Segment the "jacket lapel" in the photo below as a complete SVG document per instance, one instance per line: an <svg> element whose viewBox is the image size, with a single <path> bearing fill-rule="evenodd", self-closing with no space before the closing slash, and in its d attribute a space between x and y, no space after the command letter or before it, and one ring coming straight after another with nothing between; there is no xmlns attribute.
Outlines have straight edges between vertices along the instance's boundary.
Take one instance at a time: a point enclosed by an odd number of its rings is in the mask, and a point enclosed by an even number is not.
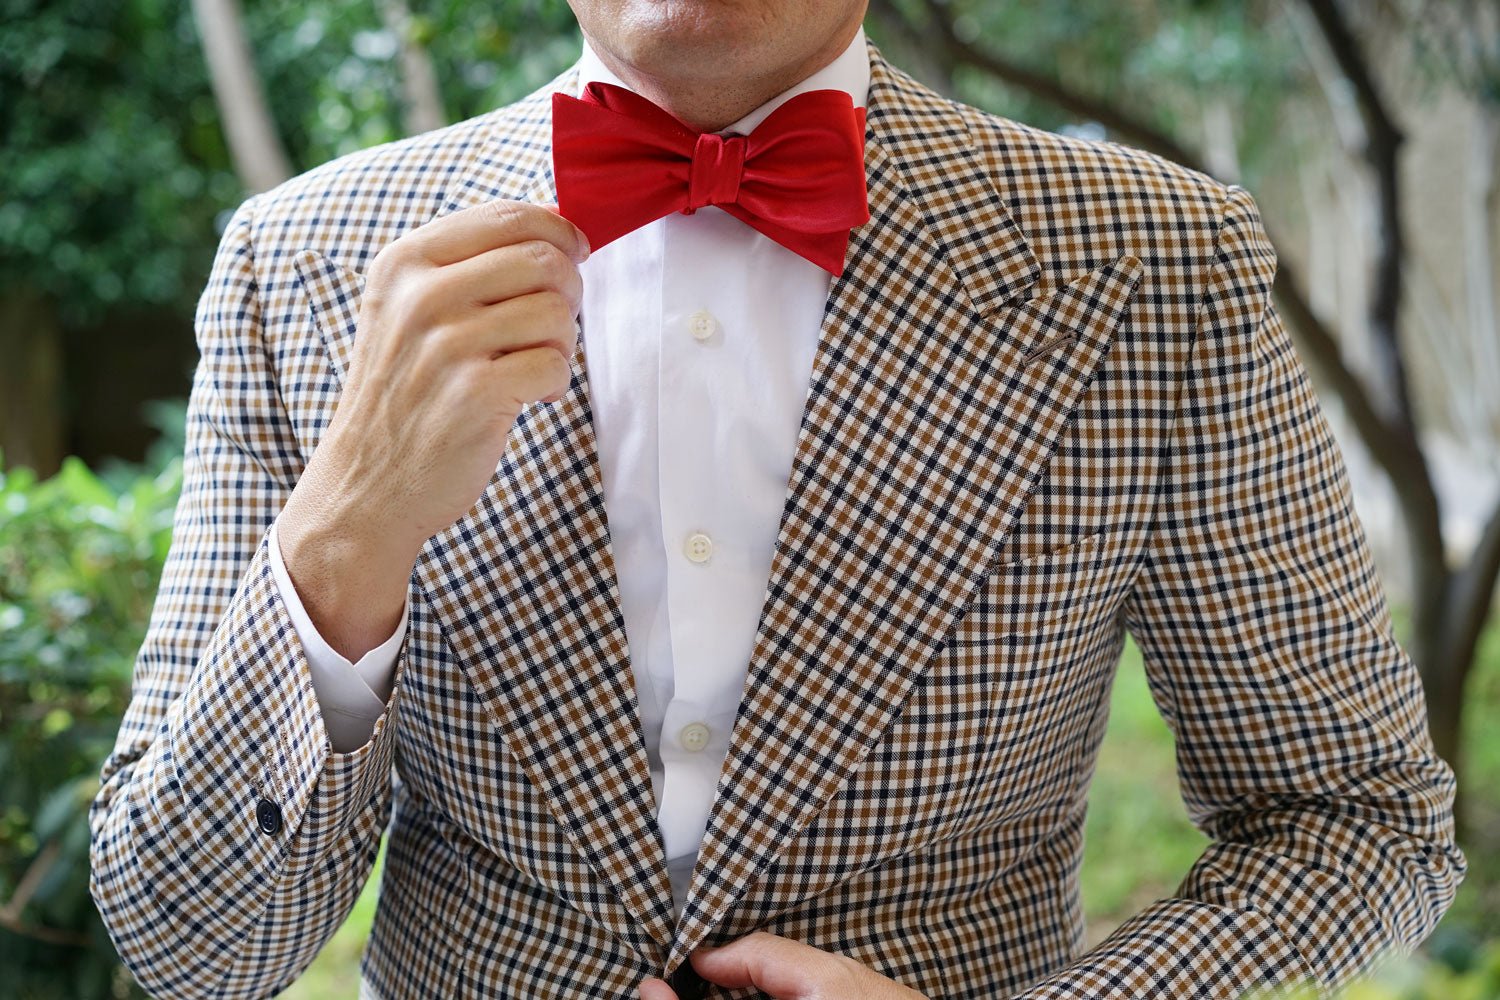
<svg viewBox="0 0 1500 1000"><path fill-rule="evenodd" d="M671 900L630 667L594 438L582 337L573 362L573 387L561 401L523 410L489 487L469 514L428 544L417 577L505 741L581 854L624 906L600 904L595 914L650 960L672 969L713 930L785 845L820 810L880 737L951 628L1024 503L1107 346L1141 267L1130 257L1034 298L1040 267L969 144L965 123L950 106L889 67L872 45L867 163L872 219L852 236L849 267L830 292L745 690L684 912L673 934ZM545 91L505 125L504 141L479 146L438 216L496 197L552 201L548 105ZM347 367L358 308L360 275L310 249L294 260L340 380Z"/></svg>
<svg viewBox="0 0 1500 1000"><path fill-rule="evenodd" d="M556 818L600 880L612 888L619 904L600 903L593 914L653 962L660 962L671 929L672 901L634 688L605 511L581 337L569 393L555 404L531 404L520 414L488 489L468 514L428 543L417 565L418 579L477 693L489 709L511 753L549 802ZM481 146L435 218L493 198L552 202L548 101L534 98L498 139ZM358 309L359 276L314 251L302 251L295 260L340 379L347 368ZM565 74L551 88L571 85Z"/></svg>
<svg viewBox="0 0 1500 1000"><path fill-rule="evenodd" d="M872 220L853 235L848 268L831 289L745 689L687 899L666 964L670 971L711 934L768 864L825 804L890 725L912 685L933 658L996 553L1055 447L1063 427L1111 342L1115 323L1138 278L1140 262L1128 257L1041 297L1031 298L1041 270L972 148L964 122L949 105L889 67L872 47L867 159Z"/></svg>

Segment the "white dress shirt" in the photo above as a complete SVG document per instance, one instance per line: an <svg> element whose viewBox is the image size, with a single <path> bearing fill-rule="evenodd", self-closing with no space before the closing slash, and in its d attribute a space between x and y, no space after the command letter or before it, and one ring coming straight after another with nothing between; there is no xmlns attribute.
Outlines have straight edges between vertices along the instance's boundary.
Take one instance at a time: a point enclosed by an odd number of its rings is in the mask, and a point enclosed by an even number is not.
<svg viewBox="0 0 1500 1000"><path fill-rule="evenodd" d="M680 910L706 825L741 695L764 596L831 276L716 207L661 218L594 252L581 266L584 293L580 319L608 522L655 801L676 907ZM323 641L302 607L281 559L273 524L270 551L273 573L309 661L315 690L334 751L347 752L366 743L390 695L395 657L407 625L407 610L390 638L352 664ZM844 90L858 107L866 103L870 68L862 29L843 53L829 65L723 130L745 135L788 98L815 89ZM579 88L594 80L622 85L585 42L579 66Z"/></svg>

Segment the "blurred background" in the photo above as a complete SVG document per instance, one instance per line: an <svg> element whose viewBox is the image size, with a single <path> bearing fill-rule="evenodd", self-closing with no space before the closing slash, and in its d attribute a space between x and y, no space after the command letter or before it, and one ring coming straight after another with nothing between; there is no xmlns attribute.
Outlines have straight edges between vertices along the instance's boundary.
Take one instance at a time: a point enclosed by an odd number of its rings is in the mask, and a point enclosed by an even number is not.
<svg viewBox="0 0 1500 1000"><path fill-rule="evenodd" d="M128 695L129 677L167 548L180 475L184 403L196 355L191 319L221 230L240 200L332 157L488 111L541 85L577 58L581 40L561 0L0 0L0 971L0 997L135 996L87 896L87 807ZM1500 0L873 0L866 30L893 61L944 93L1035 125L1140 146L1251 189L1281 255L1276 295L1340 440L1403 641L1422 669L1436 745L1460 772L1460 836L1472 866L1455 906L1420 956L1384 966L1354 996L1456 1000L1500 996L1500 619L1494 612L1500 536ZM1126 649L1092 798L1083 889L1094 941L1149 900L1170 894L1206 841L1188 822L1177 793L1171 738L1150 701L1134 646ZM374 877L349 921L287 997L355 997L359 955L379 889Z"/></svg>

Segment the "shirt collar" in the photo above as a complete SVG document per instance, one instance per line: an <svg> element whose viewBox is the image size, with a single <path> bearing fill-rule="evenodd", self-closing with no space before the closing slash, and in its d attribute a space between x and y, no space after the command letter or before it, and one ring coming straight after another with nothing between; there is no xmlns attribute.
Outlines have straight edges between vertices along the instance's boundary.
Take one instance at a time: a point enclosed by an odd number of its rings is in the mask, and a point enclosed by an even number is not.
<svg viewBox="0 0 1500 1000"><path fill-rule="evenodd" d="M867 101L870 74L869 57L862 25L845 50L829 64L771 99L727 127L722 133L748 134L785 101L799 94L814 90L827 89L844 91L849 94L855 107L863 107ZM578 68L578 94L591 82L604 82L631 89L604 65L585 38Z"/></svg>

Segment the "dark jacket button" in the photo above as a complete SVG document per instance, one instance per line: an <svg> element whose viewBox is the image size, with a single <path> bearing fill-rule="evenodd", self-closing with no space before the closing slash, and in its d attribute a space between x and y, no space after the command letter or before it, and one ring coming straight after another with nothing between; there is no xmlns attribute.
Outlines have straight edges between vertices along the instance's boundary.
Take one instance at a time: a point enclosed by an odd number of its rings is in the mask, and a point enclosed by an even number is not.
<svg viewBox="0 0 1500 1000"><path fill-rule="evenodd" d="M695 970L688 959L684 958L682 962L666 980L681 1000L700 1000L707 995L708 983Z"/></svg>
<svg viewBox="0 0 1500 1000"><path fill-rule="evenodd" d="M275 835L282 827L282 814L278 804L266 798L261 798L257 803L255 812L258 825L261 831L269 835Z"/></svg>

